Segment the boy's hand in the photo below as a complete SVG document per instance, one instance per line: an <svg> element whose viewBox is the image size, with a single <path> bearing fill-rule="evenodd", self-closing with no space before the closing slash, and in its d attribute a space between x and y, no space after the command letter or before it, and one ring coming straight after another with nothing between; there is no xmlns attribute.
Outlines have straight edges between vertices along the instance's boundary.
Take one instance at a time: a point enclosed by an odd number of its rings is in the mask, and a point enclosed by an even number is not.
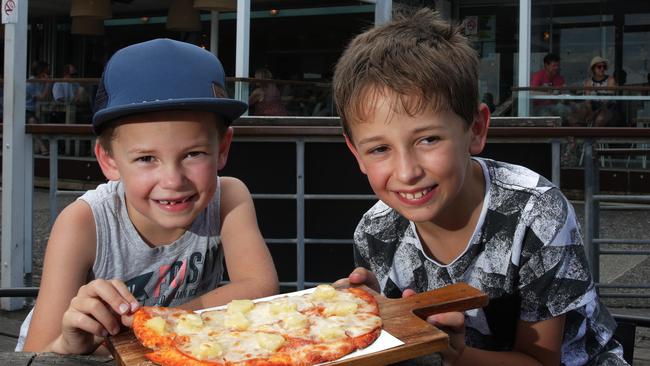
<svg viewBox="0 0 650 366"><path fill-rule="evenodd" d="M449 348L440 353L443 360L443 365L447 366L456 364L457 360L460 359L463 352L466 346L465 341L465 333L464 314L460 312L448 312L433 315L428 317L427 321L448 334L449 338Z"/></svg>
<svg viewBox="0 0 650 366"><path fill-rule="evenodd" d="M104 337L117 334L121 330L121 325L131 326L132 314L139 306L138 302L129 291L124 283L119 280L107 280L97 279L81 287L75 297L71 301L69 307L63 315L61 336L55 342L54 351L62 354L73 353L92 353L99 345Z"/></svg>
<svg viewBox="0 0 650 366"><path fill-rule="evenodd" d="M449 338L449 348L444 351L440 352L443 359L443 365L447 366L455 364L462 354L465 348L465 333L464 314L460 312L449 312L432 315L425 320L448 334ZM415 291L411 289L405 289L402 294L403 298L415 295Z"/></svg>
<svg viewBox="0 0 650 366"><path fill-rule="evenodd" d="M340 279L333 283L337 286L354 285L365 285L377 292L380 292L380 287L377 279L374 273L362 267L356 267L350 274L347 278Z"/></svg>

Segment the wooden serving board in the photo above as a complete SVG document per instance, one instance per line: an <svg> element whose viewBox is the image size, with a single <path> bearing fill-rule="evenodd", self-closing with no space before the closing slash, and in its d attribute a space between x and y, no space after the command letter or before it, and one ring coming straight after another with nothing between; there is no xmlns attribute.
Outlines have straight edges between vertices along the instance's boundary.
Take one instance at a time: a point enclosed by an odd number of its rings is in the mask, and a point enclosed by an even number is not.
<svg viewBox="0 0 650 366"><path fill-rule="evenodd" d="M389 299L364 286L360 286L375 296L380 308L380 315L383 321L384 330L402 341L404 345L348 359L331 362L327 365L345 365L352 364L362 366L372 366L390 364L443 350L448 347L448 338L447 334L425 321L426 317L433 314L450 311L462 311L485 306L489 302L486 294L464 283L459 283L401 299ZM143 356L151 351L141 345L130 330L109 338L107 343L118 365L125 366L146 366L154 365Z"/></svg>

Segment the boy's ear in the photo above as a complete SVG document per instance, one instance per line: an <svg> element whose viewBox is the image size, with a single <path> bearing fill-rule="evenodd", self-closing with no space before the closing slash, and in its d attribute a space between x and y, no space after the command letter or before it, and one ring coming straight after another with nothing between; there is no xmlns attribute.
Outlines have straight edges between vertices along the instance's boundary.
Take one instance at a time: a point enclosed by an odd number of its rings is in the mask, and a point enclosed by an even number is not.
<svg viewBox="0 0 650 366"><path fill-rule="evenodd" d="M107 179L112 181L116 181L120 179L120 174L114 159L110 155L101 145L100 143L96 142L94 148L96 157L102 171L102 172Z"/></svg>
<svg viewBox="0 0 650 366"><path fill-rule="evenodd" d="M345 141L347 146L352 153L355 157L362 173L367 174L366 171L365 167L354 144L346 134L344 134Z"/></svg>
<svg viewBox="0 0 650 366"><path fill-rule="evenodd" d="M490 112L487 104L481 103L477 114L470 128L471 132L470 153L471 155L475 155L481 153L485 147L490 120Z"/></svg>
<svg viewBox="0 0 650 366"><path fill-rule="evenodd" d="M224 135L220 138L219 145L218 170L222 170L225 166L227 161L228 156L230 147L232 142L234 131L232 127L228 127Z"/></svg>

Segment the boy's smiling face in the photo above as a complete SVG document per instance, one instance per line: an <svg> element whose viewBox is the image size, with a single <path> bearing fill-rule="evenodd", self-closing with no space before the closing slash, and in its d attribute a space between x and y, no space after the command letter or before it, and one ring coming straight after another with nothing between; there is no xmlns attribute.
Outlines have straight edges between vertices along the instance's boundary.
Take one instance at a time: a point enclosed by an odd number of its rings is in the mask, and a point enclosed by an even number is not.
<svg viewBox="0 0 650 366"><path fill-rule="evenodd" d="M470 156L481 152L485 143L489 114L483 105L471 126L467 129L465 121L451 110L435 112L428 107L424 112L411 116L404 112L392 111L393 97L389 94L377 97L365 121L350 123L351 140L346 138L349 147L355 156L363 173L367 175L371 186L377 197L408 219L417 223L432 222L442 226L454 225L453 221L462 220L466 212L464 205L466 194L477 190L482 192L482 183L476 176Z"/></svg>
<svg viewBox="0 0 650 366"><path fill-rule="evenodd" d="M225 164L232 135L232 128L224 136L219 138L214 114L206 112L184 111L167 111L136 115L127 118L115 128L114 136L111 142L112 153L110 155L100 148L96 148L98 159L105 175L111 180L123 180L127 209L131 220L142 237L152 245L171 243L182 235L201 211L207 206L216 191L217 173Z"/></svg>

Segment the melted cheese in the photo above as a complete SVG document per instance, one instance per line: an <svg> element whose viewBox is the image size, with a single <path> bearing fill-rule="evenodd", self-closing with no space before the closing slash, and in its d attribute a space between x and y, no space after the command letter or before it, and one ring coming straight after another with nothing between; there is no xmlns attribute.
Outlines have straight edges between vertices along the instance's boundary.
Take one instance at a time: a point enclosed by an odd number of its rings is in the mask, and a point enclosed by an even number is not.
<svg viewBox="0 0 650 366"><path fill-rule="evenodd" d="M336 302L325 304L324 315L329 316L337 315L338 316L354 314L357 311L358 305L357 303L348 301L344 301L340 302Z"/></svg>
<svg viewBox="0 0 650 366"><path fill-rule="evenodd" d="M225 316L224 323L224 327L235 330L244 330L248 329L251 323L242 312L235 312L237 313L228 314Z"/></svg>
<svg viewBox="0 0 650 366"><path fill-rule="evenodd" d="M318 285L314 291L311 295L313 299L320 300L331 300L336 298L337 294L337 290L333 287L330 285Z"/></svg>
<svg viewBox="0 0 650 366"><path fill-rule="evenodd" d="M286 329L293 329L295 330L303 328L308 328L309 324L307 316L297 312L289 315L283 319L282 323L282 327Z"/></svg>
<svg viewBox="0 0 650 366"><path fill-rule="evenodd" d="M150 329L154 331L156 333L161 335L166 334L166 330L165 328L166 324L166 320L159 316L156 316L149 319L145 322L145 326Z"/></svg>
<svg viewBox="0 0 650 366"><path fill-rule="evenodd" d="M223 349L219 343L215 342L203 342L198 345L193 351L192 353L196 358L200 360L209 359L214 359L223 355Z"/></svg>
<svg viewBox="0 0 650 366"><path fill-rule="evenodd" d="M229 314L238 313L246 313L253 309L255 305L251 300L232 300L227 306L227 311Z"/></svg>
<svg viewBox="0 0 650 366"><path fill-rule="evenodd" d="M225 310L214 310L212 311L208 311L201 313L201 317L205 325L214 330L221 330L225 329L225 320L226 314Z"/></svg>
<svg viewBox="0 0 650 366"><path fill-rule="evenodd" d="M201 317L197 314L182 314L179 318L175 328L176 333L183 335L190 334L195 334L200 332L203 328L203 321Z"/></svg>
<svg viewBox="0 0 650 366"><path fill-rule="evenodd" d="M256 336L258 344L263 348L272 352L276 351L279 348L285 343L285 339L281 335L269 333L257 333Z"/></svg>
<svg viewBox="0 0 650 366"><path fill-rule="evenodd" d="M270 313L274 315L281 315L292 312L296 311L298 307L298 303L291 302L283 299L270 303Z"/></svg>

